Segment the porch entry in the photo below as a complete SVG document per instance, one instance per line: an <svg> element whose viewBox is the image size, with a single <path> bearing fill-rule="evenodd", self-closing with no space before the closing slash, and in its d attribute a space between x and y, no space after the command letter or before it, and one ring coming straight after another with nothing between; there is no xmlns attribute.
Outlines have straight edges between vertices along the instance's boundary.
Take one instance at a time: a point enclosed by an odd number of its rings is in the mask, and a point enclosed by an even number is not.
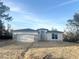
<svg viewBox="0 0 79 59"><path fill-rule="evenodd" d="M47 30L43 29L39 30L38 29L38 34L39 40L47 40Z"/></svg>

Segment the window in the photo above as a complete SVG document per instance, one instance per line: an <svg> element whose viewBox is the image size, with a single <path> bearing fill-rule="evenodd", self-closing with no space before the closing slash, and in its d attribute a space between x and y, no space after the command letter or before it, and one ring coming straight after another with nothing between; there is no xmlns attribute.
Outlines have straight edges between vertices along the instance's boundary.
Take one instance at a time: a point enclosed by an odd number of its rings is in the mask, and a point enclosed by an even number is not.
<svg viewBox="0 0 79 59"><path fill-rule="evenodd" d="M52 35L52 39L58 39L58 37L57 33L53 33Z"/></svg>

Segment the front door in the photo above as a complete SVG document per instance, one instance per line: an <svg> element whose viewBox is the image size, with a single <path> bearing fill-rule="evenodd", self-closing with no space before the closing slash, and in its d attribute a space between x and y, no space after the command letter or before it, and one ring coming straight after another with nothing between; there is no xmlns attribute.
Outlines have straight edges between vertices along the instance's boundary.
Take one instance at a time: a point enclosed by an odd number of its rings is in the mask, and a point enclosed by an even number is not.
<svg viewBox="0 0 79 59"><path fill-rule="evenodd" d="M43 40L41 41L46 40L46 31L42 30L40 31L39 31L38 35L39 33L39 40Z"/></svg>
<svg viewBox="0 0 79 59"><path fill-rule="evenodd" d="M42 30L40 35L41 37L40 36L41 40L45 40L45 32L43 31Z"/></svg>

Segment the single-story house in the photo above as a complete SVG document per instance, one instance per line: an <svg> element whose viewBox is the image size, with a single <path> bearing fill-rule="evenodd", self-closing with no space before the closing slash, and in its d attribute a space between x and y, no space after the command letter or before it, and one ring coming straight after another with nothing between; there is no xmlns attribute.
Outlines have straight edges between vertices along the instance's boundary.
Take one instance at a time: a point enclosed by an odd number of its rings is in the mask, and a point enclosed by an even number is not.
<svg viewBox="0 0 79 59"><path fill-rule="evenodd" d="M53 31L49 31L48 29L42 29L44 28L36 30L30 29L26 29L14 30L13 33L13 39L17 41L25 42L29 42L42 41L63 41L63 32L54 30L55 31L51 30Z"/></svg>

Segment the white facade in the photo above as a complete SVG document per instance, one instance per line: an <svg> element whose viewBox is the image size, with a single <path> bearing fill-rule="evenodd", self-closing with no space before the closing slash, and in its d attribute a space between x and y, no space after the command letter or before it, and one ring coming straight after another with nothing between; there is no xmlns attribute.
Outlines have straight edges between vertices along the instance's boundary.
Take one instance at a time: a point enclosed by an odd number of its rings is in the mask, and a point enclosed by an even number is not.
<svg viewBox="0 0 79 59"><path fill-rule="evenodd" d="M14 32L13 35L13 39L17 41L26 42L33 42L37 39L38 33L36 32Z"/></svg>
<svg viewBox="0 0 79 59"><path fill-rule="evenodd" d="M17 41L26 42L33 42L41 40L42 42L42 40L45 41L43 40L52 41L63 41L63 33L61 32L56 31L54 32L55 31L48 32L48 30L42 29L41 29L37 31L32 32L34 31L28 31L30 32L26 31L17 31L13 32L13 39ZM54 36L57 36L55 40L55 38L52 38L52 34L55 33L57 34Z"/></svg>
<svg viewBox="0 0 79 59"><path fill-rule="evenodd" d="M63 33L60 33L56 32L56 33L58 37L57 39L53 39L52 37L52 33L54 32L50 33L47 33L47 40L54 41L63 41Z"/></svg>

